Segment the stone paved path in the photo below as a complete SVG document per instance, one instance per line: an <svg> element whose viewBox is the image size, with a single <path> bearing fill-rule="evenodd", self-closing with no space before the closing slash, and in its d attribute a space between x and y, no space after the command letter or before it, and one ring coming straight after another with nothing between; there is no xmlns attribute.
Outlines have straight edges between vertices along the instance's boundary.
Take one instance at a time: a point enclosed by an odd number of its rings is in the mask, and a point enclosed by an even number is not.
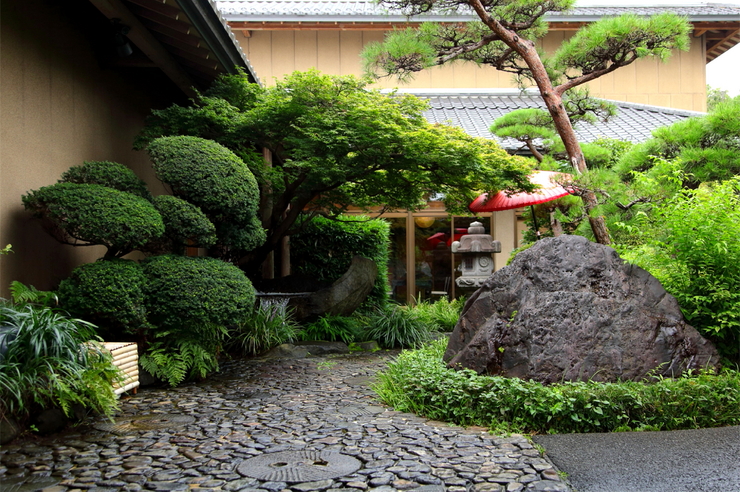
<svg viewBox="0 0 740 492"><path fill-rule="evenodd" d="M60 435L0 448L0 488L1 492L40 490L50 492L137 490L174 491L306 491L313 490L352 491L373 490L460 491L569 491L550 463L522 436L495 437L478 428L465 429L394 411L379 404L369 386L372 376L387 363L387 354L303 359L243 360L227 362L220 373L201 383L170 389L142 389L137 395L123 400L115 423L99 420ZM342 471L341 466L359 466L359 470Z"/></svg>

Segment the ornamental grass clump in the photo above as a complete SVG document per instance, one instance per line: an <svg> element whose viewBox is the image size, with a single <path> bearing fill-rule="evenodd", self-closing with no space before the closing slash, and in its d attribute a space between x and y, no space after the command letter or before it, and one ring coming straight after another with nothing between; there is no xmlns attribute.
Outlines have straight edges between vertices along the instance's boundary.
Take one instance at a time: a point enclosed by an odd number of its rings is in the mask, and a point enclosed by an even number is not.
<svg viewBox="0 0 740 492"><path fill-rule="evenodd" d="M98 344L94 326L82 320L69 318L50 308L30 305L16 306L6 304L4 300L0 306L0 419L12 418L22 423L28 422L29 417L43 410L58 407L70 418L73 414L73 408L79 405L90 411L110 416L117 410L117 399L113 389L113 383L121 380L121 372L112 364L112 356Z"/></svg>
<svg viewBox="0 0 740 492"><path fill-rule="evenodd" d="M455 299L450 301L445 297L433 302L426 300L417 301L416 305L412 308L422 319L438 331L445 332L452 332L459 319L460 315L465 299Z"/></svg>
<svg viewBox="0 0 740 492"><path fill-rule="evenodd" d="M437 332L435 325L431 324L413 308L400 305L393 305L384 309L380 308L375 310L367 317L368 327L365 333L365 339L377 341L380 346L386 348L416 348L431 340Z"/></svg>
<svg viewBox="0 0 740 492"><path fill-rule="evenodd" d="M740 425L740 372L725 369L717 374L710 371L690 373L675 379L658 378L648 382L601 383L592 381L563 383L550 385L514 378L480 375L469 369L456 370L446 367L442 359L446 346L446 340L437 340L419 350L404 352L381 373L374 388L383 402L400 411L410 411L431 419L446 421L461 425L484 425L500 430L537 433L604 432L640 430L669 430Z"/></svg>
<svg viewBox="0 0 740 492"><path fill-rule="evenodd" d="M292 314L286 307L279 304L260 303L247 318L230 327L225 345L225 350L239 355L252 356L257 355L281 344L292 342L298 338L300 328L297 322L293 319Z"/></svg>
<svg viewBox="0 0 740 492"><path fill-rule="evenodd" d="M324 315L318 319L304 326L299 335L300 339L306 341L340 341L349 344L356 341L363 341L362 319L355 317L350 317L330 315Z"/></svg>

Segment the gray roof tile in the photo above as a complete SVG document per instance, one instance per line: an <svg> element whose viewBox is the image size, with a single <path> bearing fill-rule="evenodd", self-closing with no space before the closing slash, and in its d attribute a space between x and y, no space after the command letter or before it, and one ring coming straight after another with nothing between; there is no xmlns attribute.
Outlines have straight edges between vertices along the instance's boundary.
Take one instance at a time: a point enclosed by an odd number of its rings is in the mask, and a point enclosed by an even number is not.
<svg viewBox="0 0 740 492"><path fill-rule="evenodd" d="M544 109L544 103L540 97L530 92L522 93L515 91L494 91L490 93L479 92L468 94L457 94L415 90L410 92L429 101L430 107L424 114L428 121L435 123L450 124L461 127L465 132L472 136L499 140L502 146L508 149L518 149L522 144L510 139L501 141L487 130L495 119L515 109L539 107ZM613 138L635 142L641 142L649 138L653 130L693 116L700 116L704 113L615 101L610 101L617 106L617 115L607 123L598 122L594 124L580 123L576 125L576 132L580 141L590 142L602 137Z"/></svg>
<svg viewBox="0 0 740 492"><path fill-rule="evenodd" d="M408 19L401 11L389 9L385 6L376 4L373 0L227 0L217 1L217 5L227 19L231 21L247 20L256 21L305 21L309 18L314 22L343 20L348 21L400 22L404 22ZM619 15L628 12L647 16L666 11L670 11L686 16L693 21L703 21L740 20L740 5L705 4L690 6L654 6L634 7L617 6L577 7L565 13L550 13L547 18L552 22L567 22L592 21L604 16ZM473 12L463 10L453 16L434 14L419 16L418 20L451 20L456 21L474 18Z"/></svg>

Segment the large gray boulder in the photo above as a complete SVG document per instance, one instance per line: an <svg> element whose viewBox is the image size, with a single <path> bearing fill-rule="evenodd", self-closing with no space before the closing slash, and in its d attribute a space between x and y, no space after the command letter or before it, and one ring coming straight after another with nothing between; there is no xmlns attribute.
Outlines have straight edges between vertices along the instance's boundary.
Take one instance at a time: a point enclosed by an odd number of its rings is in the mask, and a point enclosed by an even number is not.
<svg viewBox="0 0 740 492"><path fill-rule="evenodd" d="M620 380L641 380L652 375L675 376L688 369L715 366L720 359L714 346L685 321L675 298L667 293L657 279L641 268L624 262L612 248L591 242L579 235L544 239L518 255L510 265L493 274L467 302L448 344L445 359L451 367L466 367L478 372L535 380L545 383L573 380L615 381Z"/></svg>

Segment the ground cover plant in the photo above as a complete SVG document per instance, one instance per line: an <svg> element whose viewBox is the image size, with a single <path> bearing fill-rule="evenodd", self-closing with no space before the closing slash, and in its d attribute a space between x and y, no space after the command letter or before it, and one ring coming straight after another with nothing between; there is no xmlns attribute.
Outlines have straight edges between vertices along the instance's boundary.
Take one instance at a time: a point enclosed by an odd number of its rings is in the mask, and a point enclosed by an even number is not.
<svg viewBox="0 0 740 492"><path fill-rule="evenodd" d="M378 377L379 382L373 387L383 402L400 411L413 412L430 419L446 421L461 425L481 425L504 431L536 433L603 432L641 430L669 430L740 425L740 372L725 369L717 374L706 372L692 373L676 379L657 378L648 382L599 383L595 382L566 382L547 386L537 382L493 376L479 375L473 371L447 368L442 359L447 340L437 340L418 350L402 352Z"/></svg>

